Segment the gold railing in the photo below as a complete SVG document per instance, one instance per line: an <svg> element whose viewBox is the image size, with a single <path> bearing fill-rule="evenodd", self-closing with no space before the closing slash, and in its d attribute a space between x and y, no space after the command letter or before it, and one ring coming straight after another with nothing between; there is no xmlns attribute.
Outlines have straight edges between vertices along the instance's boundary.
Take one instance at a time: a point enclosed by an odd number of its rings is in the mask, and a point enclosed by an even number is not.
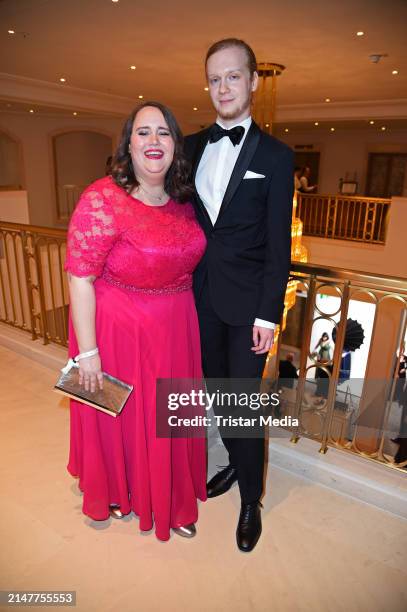
<svg viewBox="0 0 407 612"><path fill-rule="evenodd" d="M291 388L282 388L281 416L288 415L299 420L298 426L290 427L293 443L304 437L317 441L321 452L326 452L330 446L377 461L398 469L393 460L397 446L391 441L402 433L407 439L407 423L401 423L403 416L407 419L407 411L400 401L397 373L407 331L407 279L293 262L291 280L297 283L295 304L288 314L286 328L278 337L277 352L269 359L267 376L276 381L279 361L287 350L296 352L299 378ZM63 267L66 248L66 231L0 222L0 321L30 333L33 339L41 338L44 343L52 342L67 346L68 289ZM344 346L347 342L347 319L352 317L360 322L364 331L363 346L352 353L353 364L360 364L358 377L342 382L340 373ZM329 362L317 362L315 355L315 343L322 330L329 332L333 349ZM317 369L326 373L324 389L318 392ZM362 349L367 357L363 362Z"/></svg>
<svg viewBox="0 0 407 612"><path fill-rule="evenodd" d="M68 288L63 268L66 249L66 231L27 225L0 222L0 321L31 333L33 340L42 336L44 344L51 342L67 346Z"/></svg>
<svg viewBox="0 0 407 612"><path fill-rule="evenodd" d="M344 240L358 241L372 244L385 244L387 225L389 215L391 200L350 196L315 195L298 193L297 215L303 223L303 235Z"/></svg>
<svg viewBox="0 0 407 612"><path fill-rule="evenodd" d="M299 378L291 386L280 380L282 414L298 419L298 426L290 427L293 443L304 437L319 441L321 453L325 453L330 446L376 460L397 469L407 465L407 461L396 465L394 457L398 447L392 440L401 437L407 443L407 389L403 387L405 381L398 377L399 361L405 351L407 330L407 279L318 266L311 264L293 263L291 278L297 281L297 300L287 320L287 327L279 339L277 353L266 375L277 380L278 364L288 351L296 353ZM350 352L352 362L357 374L343 374L344 351L350 343L348 318L359 322L364 332L360 347ZM314 347L323 332L327 332L331 342L331 354L329 361L319 361ZM322 390L318 390L323 380Z"/></svg>

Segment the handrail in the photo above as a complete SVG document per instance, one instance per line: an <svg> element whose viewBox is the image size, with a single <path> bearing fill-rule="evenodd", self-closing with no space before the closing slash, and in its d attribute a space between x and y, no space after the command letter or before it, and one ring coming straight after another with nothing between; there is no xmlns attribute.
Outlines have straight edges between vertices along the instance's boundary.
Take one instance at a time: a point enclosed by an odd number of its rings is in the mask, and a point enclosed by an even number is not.
<svg viewBox="0 0 407 612"><path fill-rule="evenodd" d="M291 262L291 271L296 273L321 277L338 280L347 280L351 282L359 283L373 287L379 290L395 290L403 292L407 292L407 278L398 277L387 275L341 268L331 266L327 267L321 266L320 264Z"/></svg>
<svg viewBox="0 0 407 612"><path fill-rule="evenodd" d="M63 238L66 237L67 230L63 228L55 228L44 226L38 226L34 225L17 223L5 222L0 220L0 228L4 228L10 230L23 231L41 234L43 235L52 236Z"/></svg>
<svg viewBox="0 0 407 612"><path fill-rule="evenodd" d="M358 196L335 194L321 194L303 193L299 192L298 195L302 198L327 198L335 200L368 202L388 204L391 203L391 199L387 198L376 198L368 196Z"/></svg>

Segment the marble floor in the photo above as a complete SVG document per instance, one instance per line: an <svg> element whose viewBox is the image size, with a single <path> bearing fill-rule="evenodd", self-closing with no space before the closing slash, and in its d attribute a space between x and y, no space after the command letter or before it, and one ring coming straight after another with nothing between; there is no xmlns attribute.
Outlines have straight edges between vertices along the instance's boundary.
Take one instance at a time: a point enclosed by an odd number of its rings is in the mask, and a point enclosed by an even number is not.
<svg viewBox="0 0 407 612"><path fill-rule="evenodd" d="M51 391L56 372L0 346L1 485L4 514L0 524L1 538L0 590L74 590L78 593L76 609L84 612L149 611L167 610L257 612L404 612L407 608L407 522L391 514L337 493L270 465L268 472L268 493L264 501L263 535L253 554L240 553L235 546L235 529L240 504L236 487L226 495L201 505L197 537L189 541L174 535L167 544L159 542L153 534L142 535L139 531L137 518L132 515L120 521L93 522L81 513L81 498L75 481L66 472L69 415L66 401ZM220 447L215 446L210 456L210 470L222 461Z"/></svg>

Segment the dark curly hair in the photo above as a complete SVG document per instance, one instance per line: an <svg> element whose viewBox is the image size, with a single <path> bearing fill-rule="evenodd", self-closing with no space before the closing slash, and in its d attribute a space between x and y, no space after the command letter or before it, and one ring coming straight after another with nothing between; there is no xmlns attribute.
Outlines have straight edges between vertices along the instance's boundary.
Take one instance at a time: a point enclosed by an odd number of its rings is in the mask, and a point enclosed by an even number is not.
<svg viewBox="0 0 407 612"><path fill-rule="evenodd" d="M152 101L147 101L134 109L124 124L120 142L113 159L112 166L111 175L116 184L131 193L139 184L135 175L129 148L134 121L138 113L145 107L154 107L160 110L167 124L175 145L173 161L166 174L164 182L164 187L166 192L173 199L181 203L187 202L191 197L193 193L193 189L190 181L190 166L185 157L183 151L183 135L173 114L169 108L158 102Z"/></svg>

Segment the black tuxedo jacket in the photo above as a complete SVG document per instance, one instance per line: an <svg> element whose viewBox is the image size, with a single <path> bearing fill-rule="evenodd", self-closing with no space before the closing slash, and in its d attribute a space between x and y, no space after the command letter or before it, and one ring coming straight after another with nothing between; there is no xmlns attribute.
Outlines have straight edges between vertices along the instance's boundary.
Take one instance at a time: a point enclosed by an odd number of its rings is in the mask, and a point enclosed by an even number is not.
<svg viewBox="0 0 407 612"><path fill-rule="evenodd" d="M213 308L225 323L232 325L253 325L256 317L276 323L280 322L284 304L284 298L290 267L291 243L291 224L294 181L293 174L293 151L286 145L275 138L263 132L252 122L231 176L215 226L211 221L204 205L196 192L194 204L197 218L205 233L208 242L205 254L194 274L194 293L198 304L203 285L207 277ZM209 128L185 138L185 153L192 165L192 177L194 184L198 166L209 137ZM247 170L264 175L264 178L244 178Z"/></svg>

